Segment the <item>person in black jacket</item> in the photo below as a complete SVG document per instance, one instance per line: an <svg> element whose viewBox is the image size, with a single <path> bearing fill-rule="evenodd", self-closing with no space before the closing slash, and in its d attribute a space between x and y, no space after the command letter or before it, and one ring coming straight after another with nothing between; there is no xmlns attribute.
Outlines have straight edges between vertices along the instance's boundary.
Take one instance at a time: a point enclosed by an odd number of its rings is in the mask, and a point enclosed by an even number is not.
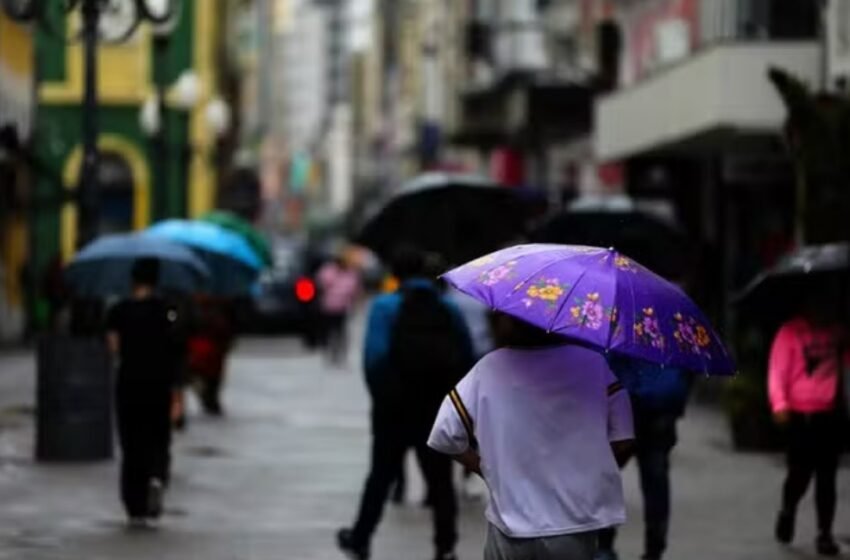
<svg viewBox="0 0 850 560"><path fill-rule="evenodd" d="M170 416L172 393L178 371L179 350L174 330L177 319L177 311L155 293L159 272L159 262L154 259L140 259L134 265L132 271L133 288L131 297L120 302L111 309L107 319L108 343L118 362L118 373L116 386L116 408L118 420L118 433L122 452L121 473L121 496L131 527L140 527L161 516L163 492L168 483L170 458L171 422Z"/></svg>

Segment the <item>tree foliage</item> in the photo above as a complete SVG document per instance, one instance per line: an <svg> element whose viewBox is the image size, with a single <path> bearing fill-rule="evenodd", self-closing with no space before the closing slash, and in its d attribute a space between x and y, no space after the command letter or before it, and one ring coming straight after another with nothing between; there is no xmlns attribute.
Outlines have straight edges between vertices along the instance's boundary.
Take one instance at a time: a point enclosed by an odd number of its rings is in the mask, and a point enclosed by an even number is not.
<svg viewBox="0 0 850 560"><path fill-rule="evenodd" d="M823 93L814 93L799 79L780 69L772 68L769 72L769 77L785 103L788 112L785 129L786 140L797 169L798 193L797 203L803 227L805 242L811 244L850 239L850 98Z"/></svg>

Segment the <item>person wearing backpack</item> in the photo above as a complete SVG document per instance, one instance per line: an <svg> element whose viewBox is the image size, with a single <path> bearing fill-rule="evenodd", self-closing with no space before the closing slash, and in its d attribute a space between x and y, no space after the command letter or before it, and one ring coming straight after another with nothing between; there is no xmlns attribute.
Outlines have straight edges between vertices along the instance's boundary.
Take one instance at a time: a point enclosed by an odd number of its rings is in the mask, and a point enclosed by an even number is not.
<svg viewBox="0 0 850 560"><path fill-rule="evenodd" d="M691 375L681 369L663 366L629 358L610 355L608 359L609 365L630 395L634 414L635 442L632 452L619 459L622 469L633 456L637 459L644 506L645 544L643 560L660 560L666 549L671 507L670 486L670 455L677 442L676 422L684 413L690 391ZM614 546L617 531L612 528L600 531L596 560L616 560L617 556Z"/></svg>
<svg viewBox="0 0 850 560"><path fill-rule="evenodd" d="M364 357L366 382L372 401L372 442L371 469L366 481L357 518L352 527L341 529L337 535L337 544L351 559L360 560L369 559L371 538L379 522L392 485L397 480L407 449L414 448L431 496L437 560L454 560L457 537L457 503L452 478L452 464L450 459L428 448L427 441L431 426L444 396L461 378L473 363L472 346L468 330L458 309L442 295L435 281L426 276L424 255L412 249L406 248L399 251L393 260L394 273L402 285L396 293L378 296L373 302L368 321Z"/></svg>

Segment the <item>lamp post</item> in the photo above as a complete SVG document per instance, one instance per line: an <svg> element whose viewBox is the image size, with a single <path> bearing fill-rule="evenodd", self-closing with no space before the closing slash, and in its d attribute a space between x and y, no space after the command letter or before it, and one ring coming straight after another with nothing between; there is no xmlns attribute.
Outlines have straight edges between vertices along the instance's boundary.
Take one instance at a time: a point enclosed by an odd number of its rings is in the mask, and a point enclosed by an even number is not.
<svg viewBox="0 0 850 560"><path fill-rule="evenodd" d="M98 0L83 0L82 10L83 24L82 36L84 55L84 93L82 109L82 132L83 160L79 178L78 194L79 198L79 228L78 243L82 246L97 236L99 216L99 199L97 192L99 154L97 144L98 130L97 67L97 54L100 8Z"/></svg>
<svg viewBox="0 0 850 560"><path fill-rule="evenodd" d="M167 172L170 162L170 155L173 151L169 145L164 123L164 111L169 108L186 111L201 107L203 108L203 117L208 128L216 138L221 138L230 130L232 117L231 109L227 102L217 96L211 96L203 91L198 76L190 69L181 74L173 84L168 84L164 80L158 81L155 95L146 101L140 109L139 122L143 132L154 142L156 157L156 173L161 179L163 187L167 186Z"/></svg>
<svg viewBox="0 0 850 560"><path fill-rule="evenodd" d="M97 49L101 42L120 43L129 39L144 20L160 27L174 21L181 8L181 0L0 0L0 5L11 18L18 21L35 22L49 32L60 34L51 23L50 15L54 6L59 5L67 14L78 9L81 15L82 27L76 39L82 42L84 74L81 123L83 156L77 194L77 201L79 209L78 241L81 246L97 236L99 219L98 172L99 155L98 148L99 123L98 116L98 98Z"/></svg>

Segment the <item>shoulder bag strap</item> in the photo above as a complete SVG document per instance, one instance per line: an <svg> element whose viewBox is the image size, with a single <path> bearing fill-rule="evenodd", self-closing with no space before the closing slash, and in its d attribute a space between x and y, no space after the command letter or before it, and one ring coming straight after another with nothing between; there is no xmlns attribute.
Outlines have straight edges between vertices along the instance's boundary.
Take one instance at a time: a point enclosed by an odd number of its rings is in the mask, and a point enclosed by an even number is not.
<svg viewBox="0 0 850 560"><path fill-rule="evenodd" d="M454 407L466 430L471 448L476 451L478 450L478 442L475 436L473 421L457 390L453 389L449 392L449 397L452 402Z"/></svg>

